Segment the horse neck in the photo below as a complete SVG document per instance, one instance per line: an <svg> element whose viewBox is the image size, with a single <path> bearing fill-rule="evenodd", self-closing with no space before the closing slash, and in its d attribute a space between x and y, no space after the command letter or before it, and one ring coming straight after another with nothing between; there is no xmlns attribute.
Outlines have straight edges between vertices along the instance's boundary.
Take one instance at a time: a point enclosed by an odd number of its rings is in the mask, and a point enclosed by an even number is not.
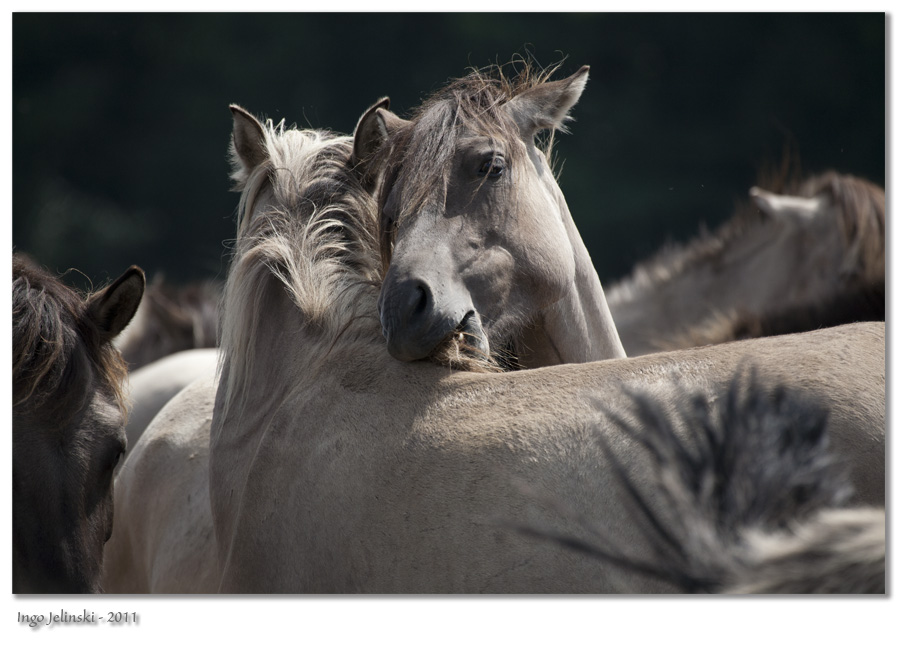
<svg viewBox="0 0 900 646"><path fill-rule="evenodd" d="M570 244L575 264L574 282L563 298L541 312L534 325L522 335L519 346L520 363L525 367L529 368L566 363L579 363L625 357L625 352L598 276L590 257L569 210L561 191L545 164L543 176L558 206L560 216Z"/></svg>
<svg viewBox="0 0 900 646"><path fill-rule="evenodd" d="M377 289L346 290L355 305L345 310L346 316L324 326L312 324L289 296L278 279L271 276L262 288L254 312L243 320L252 325L246 347L233 347L228 342L233 338L224 334L220 372L210 432L210 481L216 484L210 490L210 501L220 565L228 562L237 520L245 503L243 494L255 462L245 456L256 454L285 408L305 401L314 407L334 383L372 373L365 359L375 353L387 355L376 312ZM297 419L297 428L303 430L305 421L301 412ZM226 300L226 319L230 309Z"/></svg>

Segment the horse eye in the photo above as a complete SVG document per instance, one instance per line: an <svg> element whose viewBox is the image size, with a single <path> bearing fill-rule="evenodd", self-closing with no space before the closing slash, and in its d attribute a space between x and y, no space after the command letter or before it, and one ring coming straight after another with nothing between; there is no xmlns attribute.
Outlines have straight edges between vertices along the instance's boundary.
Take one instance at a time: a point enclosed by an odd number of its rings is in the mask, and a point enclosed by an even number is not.
<svg viewBox="0 0 900 646"><path fill-rule="evenodd" d="M396 221L393 213L385 209L382 212L382 225L385 230L392 230L395 226Z"/></svg>
<svg viewBox="0 0 900 646"><path fill-rule="evenodd" d="M124 445L118 445L115 450L111 452L108 458L107 468L110 473L113 473L121 465L125 451Z"/></svg>
<svg viewBox="0 0 900 646"><path fill-rule="evenodd" d="M502 157L497 156L483 162L483 163L479 170L479 175L494 179L501 177L505 169L504 161Z"/></svg>

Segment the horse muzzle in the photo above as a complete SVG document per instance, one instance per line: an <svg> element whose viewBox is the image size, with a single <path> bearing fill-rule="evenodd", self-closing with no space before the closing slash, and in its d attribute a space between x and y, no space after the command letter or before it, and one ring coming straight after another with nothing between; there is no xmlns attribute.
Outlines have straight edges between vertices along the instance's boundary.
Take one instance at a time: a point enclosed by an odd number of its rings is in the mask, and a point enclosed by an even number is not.
<svg viewBox="0 0 900 646"><path fill-rule="evenodd" d="M395 358L402 361L413 361L427 358L449 340L457 340L463 349L488 357L490 348L488 337L483 328L480 317L467 294L460 290L454 292L436 291L428 281L418 278L395 279L388 273L378 303L383 333L386 339L389 353Z"/></svg>

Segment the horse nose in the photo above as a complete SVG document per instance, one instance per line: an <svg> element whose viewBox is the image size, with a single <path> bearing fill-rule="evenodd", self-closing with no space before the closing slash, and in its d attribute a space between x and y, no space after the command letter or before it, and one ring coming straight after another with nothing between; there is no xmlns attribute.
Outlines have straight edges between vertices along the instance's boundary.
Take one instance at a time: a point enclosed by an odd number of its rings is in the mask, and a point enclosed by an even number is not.
<svg viewBox="0 0 900 646"><path fill-rule="evenodd" d="M425 280L418 278L407 278L393 281L389 275L385 281L379 301L379 307L383 333L387 341L390 354L403 361L411 361L426 357L431 350L431 337L430 330L433 326L434 297L432 288Z"/></svg>
<svg viewBox="0 0 900 646"><path fill-rule="evenodd" d="M400 315L403 322L410 327L416 327L432 308L434 299L433 298L432 291L428 283L420 279L411 279L409 283L403 290L407 297L406 302L400 311Z"/></svg>
<svg viewBox="0 0 900 646"><path fill-rule="evenodd" d="M378 303L383 332L390 354L403 362L427 358L437 345L453 332L471 306L465 294L452 290L438 290L428 280L418 276L397 276L388 271Z"/></svg>

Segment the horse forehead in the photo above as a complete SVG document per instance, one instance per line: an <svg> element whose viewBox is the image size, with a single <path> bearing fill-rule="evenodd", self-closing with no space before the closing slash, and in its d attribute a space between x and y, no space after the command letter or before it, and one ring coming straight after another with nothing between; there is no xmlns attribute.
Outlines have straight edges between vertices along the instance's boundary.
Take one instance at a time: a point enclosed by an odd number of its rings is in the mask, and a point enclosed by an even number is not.
<svg viewBox="0 0 900 646"><path fill-rule="evenodd" d="M481 152L501 152L508 147L512 147L514 141L518 141L517 137L510 136L504 133L488 133L472 130L464 126L461 134L457 137L456 146L457 151L468 152L468 151Z"/></svg>

